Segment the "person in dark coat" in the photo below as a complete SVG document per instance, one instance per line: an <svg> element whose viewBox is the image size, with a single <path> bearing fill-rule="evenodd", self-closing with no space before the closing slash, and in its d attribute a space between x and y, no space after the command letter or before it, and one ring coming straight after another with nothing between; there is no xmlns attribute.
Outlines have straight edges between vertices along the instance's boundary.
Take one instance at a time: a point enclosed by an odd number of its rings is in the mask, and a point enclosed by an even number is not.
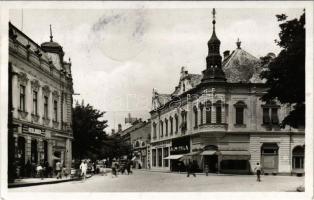
<svg viewBox="0 0 314 200"><path fill-rule="evenodd" d="M187 177L189 177L191 173L194 177L196 177L195 171L194 167L195 169L195 166L190 160L187 166Z"/></svg>

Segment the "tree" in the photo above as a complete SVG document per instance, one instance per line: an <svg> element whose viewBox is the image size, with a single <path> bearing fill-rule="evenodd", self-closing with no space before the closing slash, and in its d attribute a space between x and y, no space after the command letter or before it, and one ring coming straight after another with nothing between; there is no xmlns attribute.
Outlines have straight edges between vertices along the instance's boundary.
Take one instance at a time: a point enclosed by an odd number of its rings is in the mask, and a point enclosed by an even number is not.
<svg viewBox="0 0 314 200"><path fill-rule="evenodd" d="M260 98L264 101L271 101L276 99L283 104L288 104L292 105L292 110L282 122L282 127L289 125L295 128L305 125L305 13L303 13L299 19L287 20L287 16L283 14L276 16L279 22L283 22L279 25L281 30L279 34L280 41L275 40L276 44L282 48L281 52L274 58L266 57L262 58L263 64L267 63L268 68L261 73L261 78L266 78L266 85L269 88L266 94Z"/></svg>
<svg viewBox="0 0 314 200"><path fill-rule="evenodd" d="M85 106L83 102L80 104L76 103L76 105L73 110L73 158L79 159L90 158L94 160L98 159L101 155L101 149L103 148L104 142L108 137L104 129L108 126L107 124L107 120L101 120L101 119L105 113L93 108L92 106L88 104Z"/></svg>

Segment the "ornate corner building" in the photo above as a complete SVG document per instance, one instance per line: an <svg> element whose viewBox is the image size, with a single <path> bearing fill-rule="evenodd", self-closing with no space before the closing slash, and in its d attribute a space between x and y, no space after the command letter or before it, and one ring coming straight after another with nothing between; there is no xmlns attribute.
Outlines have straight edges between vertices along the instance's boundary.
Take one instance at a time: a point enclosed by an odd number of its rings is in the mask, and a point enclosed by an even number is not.
<svg viewBox="0 0 314 200"><path fill-rule="evenodd" d="M40 162L47 161L51 167L55 166L56 161L60 161L65 165L67 169L71 168L72 156L72 148L71 146L73 137L72 130L72 106L73 84L71 72L71 61L67 62L63 60L64 54L63 48L58 43L53 41L52 32L50 37L50 41L39 45L17 28L13 24L9 23L9 69L10 73L12 101L11 106L14 142L14 159L21 177L25 175L25 166L27 163L34 164L39 164Z"/></svg>
<svg viewBox="0 0 314 200"><path fill-rule="evenodd" d="M291 109L290 105L283 105L278 102L264 102L259 99L268 91L263 80L259 79L259 74L264 70L259 59L242 49L240 40L236 41L236 49L231 52L226 51L220 56L220 41L216 34L215 28L216 22L214 9L213 12L213 30L212 35L208 42L208 54L206 58L206 69L200 74L190 74L183 66L179 82L172 94L160 94L154 88L153 92L151 116L151 168L157 170L168 170L175 171L184 170L187 162L192 161L196 162L200 171L207 171L217 173L241 173L248 174L252 172L257 162L261 163L265 173L275 174L280 173L285 174L304 173L304 134L304 127L294 129L290 127L280 128L279 123L287 116Z"/></svg>

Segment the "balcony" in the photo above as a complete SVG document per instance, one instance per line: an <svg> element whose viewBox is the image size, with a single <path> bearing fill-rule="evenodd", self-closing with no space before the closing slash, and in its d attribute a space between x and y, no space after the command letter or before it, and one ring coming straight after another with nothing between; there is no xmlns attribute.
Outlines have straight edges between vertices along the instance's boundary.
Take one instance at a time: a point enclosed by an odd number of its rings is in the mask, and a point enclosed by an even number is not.
<svg viewBox="0 0 314 200"><path fill-rule="evenodd" d="M194 132L212 132L223 131L227 131L228 129L228 124L224 123L218 123L220 124L214 123L208 123L210 124L205 124L199 125L196 129L195 127Z"/></svg>

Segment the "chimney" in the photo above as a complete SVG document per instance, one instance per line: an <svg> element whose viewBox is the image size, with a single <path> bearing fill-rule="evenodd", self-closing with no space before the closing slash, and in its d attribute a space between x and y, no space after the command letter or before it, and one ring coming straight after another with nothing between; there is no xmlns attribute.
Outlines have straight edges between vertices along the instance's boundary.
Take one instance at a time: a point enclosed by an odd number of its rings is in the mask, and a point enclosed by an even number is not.
<svg viewBox="0 0 314 200"><path fill-rule="evenodd" d="M230 51L228 50L227 50L223 52L224 58L225 59L230 55Z"/></svg>

